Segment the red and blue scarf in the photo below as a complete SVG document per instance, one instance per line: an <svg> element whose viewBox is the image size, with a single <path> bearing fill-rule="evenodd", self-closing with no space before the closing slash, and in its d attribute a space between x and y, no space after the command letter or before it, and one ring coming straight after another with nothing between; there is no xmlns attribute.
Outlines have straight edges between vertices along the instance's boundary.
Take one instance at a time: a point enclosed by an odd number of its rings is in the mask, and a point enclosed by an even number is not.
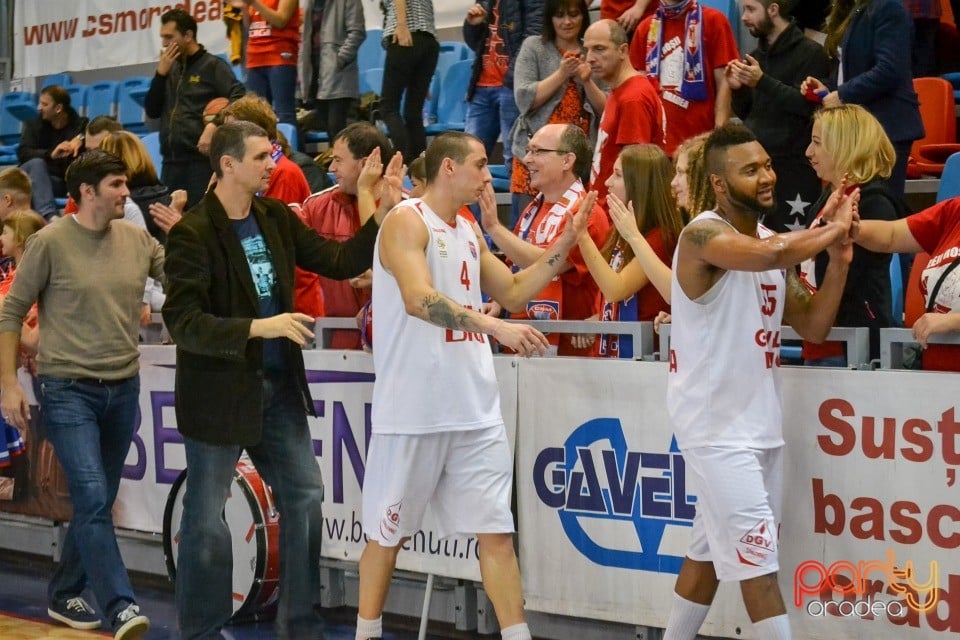
<svg viewBox="0 0 960 640"><path fill-rule="evenodd" d="M676 19L685 14L683 75L680 87L680 94L685 100L702 101L708 98L705 78L703 48L703 12L697 0L684 0L678 4L667 7L661 3L656 11L648 32L646 55L646 73L649 78L659 81L659 76L663 38L663 21Z"/></svg>

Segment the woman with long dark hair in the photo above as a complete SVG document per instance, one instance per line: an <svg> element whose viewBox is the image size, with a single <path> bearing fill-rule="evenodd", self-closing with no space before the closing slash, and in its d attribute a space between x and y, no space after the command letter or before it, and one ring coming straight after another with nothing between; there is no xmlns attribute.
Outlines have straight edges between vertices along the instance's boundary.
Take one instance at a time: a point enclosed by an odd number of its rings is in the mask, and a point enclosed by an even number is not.
<svg viewBox="0 0 960 640"><path fill-rule="evenodd" d="M623 149L607 182L608 190L607 203L615 228L611 230L602 248L598 249L587 233L581 238L579 245L587 266L600 290L599 316L601 321L651 321L662 311L669 311L672 256L684 222L670 185L675 175L673 165L660 147L651 144L629 145ZM594 356L630 358L634 356L632 341L628 336L602 335L595 345Z"/></svg>

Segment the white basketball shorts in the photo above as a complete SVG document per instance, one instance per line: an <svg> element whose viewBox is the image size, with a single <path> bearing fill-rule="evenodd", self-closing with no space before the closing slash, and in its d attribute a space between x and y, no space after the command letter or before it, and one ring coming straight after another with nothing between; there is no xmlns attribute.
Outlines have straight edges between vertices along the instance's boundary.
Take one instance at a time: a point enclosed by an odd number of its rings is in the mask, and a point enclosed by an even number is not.
<svg viewBox="0 0 960 640"><path fill-rule="evenodd" d="M720 582L740 581L776 572L778 568L778 541L782 510L783 447L767 449L697 447L683 452L692 487L698 498L688 556L694 560L713 563Z"/></svg>
<svg viewBox="0 0 960 640"><path fill-rule="evenodd" d="M364 532L373 540L386 547L393 547L419 530L428 504L433 508L438 536L445 537L456 534L469 535L480 533L512 533L515 529L510 507L513 462L504 426L500 425L481 429L416 435L373 434L367 456L363 488L362 508Z"/></svg>

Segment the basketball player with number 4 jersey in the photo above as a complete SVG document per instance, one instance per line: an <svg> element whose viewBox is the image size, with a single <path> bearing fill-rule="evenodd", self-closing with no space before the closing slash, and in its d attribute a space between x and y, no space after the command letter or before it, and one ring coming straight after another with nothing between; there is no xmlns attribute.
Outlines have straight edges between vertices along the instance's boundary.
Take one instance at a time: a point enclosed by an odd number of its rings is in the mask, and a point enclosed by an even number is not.
<svg viewBox="0 0 960 640"><path fill-rule="evenodd" d="M512 458L502 418L489 336L525 356L544 353L549 344L539 330L480 314L481 289L510 311L519 310L566 266L566 256L586 227L586 214L573 213L555 243L534 263L515 275L486 248L478 229L456 214L462 205L493 197L485 149L480 140L470 134L451 131L435 138L425 154L427 188L422 199L410 199L394 208L385 218L374 253L372 306L377 325L371 443L367 454L363 493L363 526L369 540L360 561L360 588L356 639L365 640L382 636L381 615L400 546L419 529L428 503L434 510L440 535L477 534L481 575L486 591L493 604L504 640L527 640L531 637L525 621L519 569L513 546L514 525L511 510ZM580 211L592 211L595 194L586 197Z"/></svg>
<svg viewBox="0 0 960 640"><path fill-rule="evenodd" d="M807 340L823 341L833 324L852 254L851 228L855 225L858 190L848 196L831 196L826 223L816 228L777 235L758 224L759 217L774 206L775 175L768 155L750 131L741 125L725 125L712 132L705 147L706 173L717 199L716 211L703 211L682 231L675 254L672 287L672 326L667 398L668 412L698 500L689 549L676 583L674 600L664 640L693 640L705 618L720 581L738 581L757 639L782 640L791 638L784 602L776 580L782 485L783 448L779 350L781 319ZM831 258L822 287L812 296L799 281L794 265L826 249Z"/></svg>

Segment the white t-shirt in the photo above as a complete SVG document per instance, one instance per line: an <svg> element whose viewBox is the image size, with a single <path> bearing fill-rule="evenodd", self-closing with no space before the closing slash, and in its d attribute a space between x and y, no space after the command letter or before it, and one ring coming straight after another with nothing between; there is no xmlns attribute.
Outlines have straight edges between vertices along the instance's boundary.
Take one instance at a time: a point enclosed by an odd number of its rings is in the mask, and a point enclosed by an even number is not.
<svg viewBox="0 0 960 640"><path fill-rule="evenodd" d="M672 317L670 367L667 394L667 407L680 449L710 446L745 446L762 449L782 446L782 404L779 362L780 332L785 296L785 272L780 269L761 272L727 271L701 298L690 300L679 285L675 270L672 279ZM688 227L709 219L725 221L713 211L704 211ZM758 234L762 238L774 234L760 225ZM682 245L678 242L675 265Z"/></svg>
<svg viewBox="0 0 960 640"><path fill-rule="evenodd" d="M498 388L489 341L487 335L440 327L408 314L397 281L380 263L380 236L374 254L372 305L375 337L374 362L376 377L373 394L372 431L383 434L418 434L486 428L502 422ZM475 309L481 308L479 249L478 240L468 222L458 215L455 224L449 224L440 218L420 199L409 199L397 206L413 208L420 216L429 234L426 258L435 289L463 306Z"/></svg>

